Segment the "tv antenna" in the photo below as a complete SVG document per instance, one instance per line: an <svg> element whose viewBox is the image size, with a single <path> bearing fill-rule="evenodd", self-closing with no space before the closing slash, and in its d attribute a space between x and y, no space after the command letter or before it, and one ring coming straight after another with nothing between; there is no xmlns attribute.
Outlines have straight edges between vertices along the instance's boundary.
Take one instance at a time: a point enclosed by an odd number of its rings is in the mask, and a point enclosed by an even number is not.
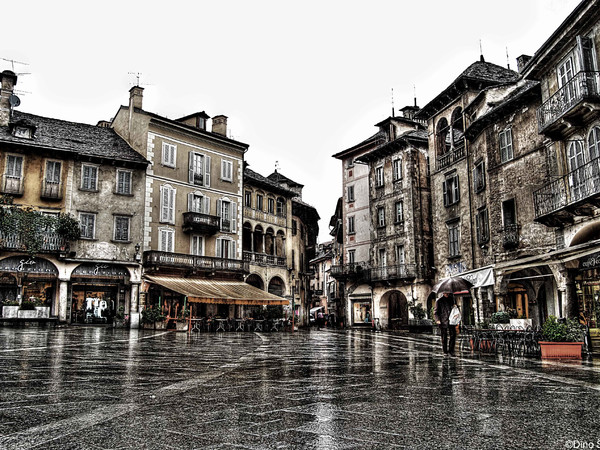
<svg viewBox="0 0 600 450"><path fill-rule="evenodd" d="M13 72L15 71L14 65L15 63L23 65L29 65L28 63L17 61L13 59L4 58L0 58L1 59L4 61L10 62L11 63L11 67ZM18 75L23 75L28 74L30 73L22 73Z"/></svg>
<svg viewBox="0 0 600 450"><path fill-rule="evenodd" d="M129 75L134 75L136 80L135 82L135 86L147 86L152 84L146 83L140 83L140 79L142 74L141 72L128 72Z"/></svg>
<svg viewBox="0 0 600 450"><path fill-rule="evenodd" d="M279 172L278 171L280 167L279 162L277 159L275 162L275 172Z"/></svg>
<svg viewBox="0 0 600 450"><path fill-rule="evenodd" d="M392 117L395 117L394 99L393 92L393 86L391 89L391 99L392 113Z"/></svg>

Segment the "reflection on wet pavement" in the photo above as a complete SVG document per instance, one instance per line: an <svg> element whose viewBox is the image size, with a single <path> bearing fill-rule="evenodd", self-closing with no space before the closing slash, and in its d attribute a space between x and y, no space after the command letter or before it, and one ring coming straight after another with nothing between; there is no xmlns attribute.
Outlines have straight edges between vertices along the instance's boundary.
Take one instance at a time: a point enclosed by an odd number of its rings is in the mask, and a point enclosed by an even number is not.
<svg viewBox="0 0 600 450"><path fill-rule="evenodd" d="M462 352L458 358L443 357L439 342L433 336L355 331L303 331L295 333L205 333L189 336L185 333L136 331L96 327L71 327L54 329L0 328L0 448L87 449L295 448L314 449L384 448L562 448L574 442L597 442L600 438L600 366L590 362L543 362L533 359L509 359Z"/></svg>

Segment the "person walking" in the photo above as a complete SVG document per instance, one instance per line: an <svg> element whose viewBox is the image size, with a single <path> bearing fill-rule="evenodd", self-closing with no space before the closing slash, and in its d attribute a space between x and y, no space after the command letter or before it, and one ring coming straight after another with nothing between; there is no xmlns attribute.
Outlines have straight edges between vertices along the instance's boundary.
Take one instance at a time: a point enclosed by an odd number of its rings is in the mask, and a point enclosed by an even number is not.
<svg viewBox="0 0 600 450"><path fill-rule="evenodd" d="M450 314L454 305L454 299L449 292L445 292L442 296L436 300L434 314L435 321L439 326L444 354L449 354L454 357L456 336L456 326L449 325L449 320Z"/></svg>

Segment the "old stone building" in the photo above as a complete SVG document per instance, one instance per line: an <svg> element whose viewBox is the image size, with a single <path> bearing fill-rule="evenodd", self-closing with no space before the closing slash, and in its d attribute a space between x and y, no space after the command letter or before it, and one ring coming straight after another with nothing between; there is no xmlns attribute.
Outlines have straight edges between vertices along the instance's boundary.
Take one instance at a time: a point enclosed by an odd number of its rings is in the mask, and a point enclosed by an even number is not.
<svg viewBox="0 0 600 450"><path fill-rule="evenodd" d="M51 308L49 314L61 322L86 323L110 323L118 312L131 315L131 323L135 325L138 317L138 289L141 279L139 244L142 240L143 204L147 161L111 129L43 117L14 110L11 105L11 96L17 79L14 73L5 70L2 74L0 137L0 165L2 176L1 191L13 199L15 205L36 210L47 216L69 215L79 221L81 238L68 240L61 236L60 223L56 229L36 230L44 239L38 254L33 254L18 229L1 237L0 270L3 274L1 290L3 299L18 297L20 301L33 299Z"/></svg>
<svg viewBox="0 0 600 450"><path fill-rule="evenodd" d="M526 63L522 72L525 78L539 81L541 88L541 104L537 108L537 130L543 138L543 151L546 162L546 179L533 188L534 219L556 235L555 250L540 258L527 259L527 265L545 273L556 285L557 315L574 316L580 314L587 319L594 336L599 334L598 316L600 309L600 223L599 213L600 183L600 83L599 73L600 49L600 1L586 0L581 2L557 29ZM595 347L600 347L597 341Z"/></svg>
<svg viewBox="0 0 600 450"><path fill-rule="evenodd" d="M431 289L432 246L429 175L428 170L427 137L424 125L413 118L417 107L405 107L402 116L391 117L378 124L381 137L378 147L357 158L356 162L369 165L369 201L371 224L371 244L368 271L369 284L372 294L373 317L378 318L384 328L398 329L409 325L409 303L425 305Z"/></svg>
<svg viewBox="0 0 600 450"><path fill-rule="evenodd" d="M197 317L219 316L225 318L244 317L244 306L285 303L242 281L248 273L248 262L242 259L242 215L244 155L249 146L227 137L227 116L220 115L212 118L212 131L208 130L209 115L202 111L174 120L143 110L142 105L143 88L135 85L130 91L129 105L120 107L111 126L134 148L151 162L146 175L143 244L144 285L141 293L144 306L156 306L173 318L183 316L189 309L189 302L195 303L190 314Z"/></svg>

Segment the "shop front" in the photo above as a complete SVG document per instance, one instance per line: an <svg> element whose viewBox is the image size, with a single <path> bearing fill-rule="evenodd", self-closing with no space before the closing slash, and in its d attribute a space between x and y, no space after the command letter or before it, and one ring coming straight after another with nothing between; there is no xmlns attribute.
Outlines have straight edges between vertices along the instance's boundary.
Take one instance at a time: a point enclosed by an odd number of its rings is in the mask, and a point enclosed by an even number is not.
<svg viewBox="0 0 600 450"><path fill-rule="evenodd" d="M588 256L579 260L579 269L576 274L575 281L580 321L588 325L591 341L592 350L595 354L600 353L600 252Z"/></svg>
<svg viewBox="0 0 600 450"><path fill-rule="evenodd" d="M21 255L13 256L0 260L0 301L5 302L17 302L21 304L25 301L31 302L37 307L46 307L51 315L57 315L58 306L57 291L58 270L52 262L42 258Z"/></svg>
<svg viewBox="0 0 600 450"><path fill-rule="evenodd" d="M111 264L99 264L90 263L77 266L72 273L71 278L71 323L84 324L110 324L118 314L124 315L129 309L128 301L130 289L129 282L129 272L125 267Z"/></svg>

